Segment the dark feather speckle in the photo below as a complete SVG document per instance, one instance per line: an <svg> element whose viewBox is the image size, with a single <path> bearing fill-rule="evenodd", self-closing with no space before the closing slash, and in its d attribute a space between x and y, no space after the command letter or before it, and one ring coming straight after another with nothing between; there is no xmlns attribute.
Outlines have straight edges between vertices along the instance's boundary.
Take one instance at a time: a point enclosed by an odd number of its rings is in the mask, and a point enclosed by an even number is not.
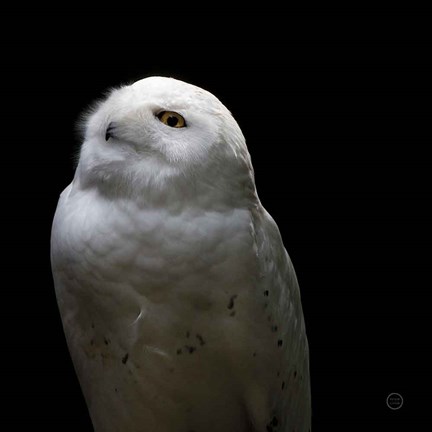
<svg viewBox="0 0 432 432"><path fill-rule="evenodd" d="M190 353L188 354L192 354L195 350L196 352L196 347L192 346L185 345L186 350Z"/></svg>
<svg viewBox="0 0 432 432"><path fill-rule="evenodd" d="M232 295L229 301L227 308L229 309L233 309L234 307L234 300L239 296L235 295Z"/></svg>
<svg viewBox="0 0 432 432"><path fill-rule="evenodd" d="M201 346L205 345L205 342L203 338L200 334L196 334L196 338L197 338Z"/></svg>

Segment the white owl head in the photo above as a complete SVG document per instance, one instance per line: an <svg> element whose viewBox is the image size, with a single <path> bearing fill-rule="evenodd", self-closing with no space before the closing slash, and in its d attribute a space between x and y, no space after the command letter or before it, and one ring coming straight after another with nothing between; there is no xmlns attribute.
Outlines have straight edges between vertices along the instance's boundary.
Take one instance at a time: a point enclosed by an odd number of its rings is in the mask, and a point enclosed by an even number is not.
<svg viewBox="0 0 432 432"><path fill-rule="evenodd" d="M85 122L85 140L81 150L77 174L81 179L81 184L92 185L103 182L105 188L128 184L135 188L152 185L161 187L171 179L176 178L178 184L179 177L198 182L206 174L219 177L211 181L220 181L224 177L231 177L237 170L250 172L251 168L244 138L238 125L230 113L218 99L210 93L200 88L171 78L159 77L149 77L128 86L113 90L107 99L98 105Z"/></svg>

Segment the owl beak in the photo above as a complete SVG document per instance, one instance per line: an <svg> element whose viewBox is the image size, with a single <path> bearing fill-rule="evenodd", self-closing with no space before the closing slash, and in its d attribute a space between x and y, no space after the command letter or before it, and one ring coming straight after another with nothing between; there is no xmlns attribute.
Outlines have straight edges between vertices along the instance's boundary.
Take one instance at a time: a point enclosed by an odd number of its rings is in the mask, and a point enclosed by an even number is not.
<svg viewBox="0 0 432 432"><path fill-rule="evenodd" d="M113 133L113 132L115 128L114 124L111 122L106 130L105 136L105 140L107 141L114 136Z"/></svg>

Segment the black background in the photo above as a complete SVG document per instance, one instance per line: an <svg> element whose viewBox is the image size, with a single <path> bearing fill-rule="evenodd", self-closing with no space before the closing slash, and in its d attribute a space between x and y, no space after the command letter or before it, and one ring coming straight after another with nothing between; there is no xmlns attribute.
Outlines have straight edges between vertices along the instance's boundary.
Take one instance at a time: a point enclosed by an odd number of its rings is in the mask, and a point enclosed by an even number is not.
<svg viewBox="0 0 432 432"><path fill-rule="evenodd" d="M431 17L406 13L304 14L242 15L217 13L193 17L191 24L179 16L167 21L158 14L143 14L140 27L131 13L131 28L117 26L126 17L114 13L108 17L70 12L69 17L34 13L18 17L26 32L9 34L4 54L4 92L3 135L4 154L2 180L5 269L9 279L5 284L3 370L8 430L18 430L29 424L49 430L92 431L91 425L66 347L55 300L49 260L50 227L58 196L72 179L79 138L74 128L81 112L108 88L152 75L173 76L210 90L230 109L242 128L252 157L260 198L279 226L299 279L310 347L314 431L392 430L422 430L430 405L430 303L426 300L430 285L430 120L432 56L426 30ZM405 403L399 411L388 410L385 400L392 391L402 394Z"/></svg>

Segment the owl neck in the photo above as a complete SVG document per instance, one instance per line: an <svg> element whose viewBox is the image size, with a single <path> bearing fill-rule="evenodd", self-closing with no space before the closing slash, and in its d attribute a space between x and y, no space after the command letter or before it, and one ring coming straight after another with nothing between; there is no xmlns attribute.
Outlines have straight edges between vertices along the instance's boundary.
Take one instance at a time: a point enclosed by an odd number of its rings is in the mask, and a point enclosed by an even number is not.
<svg viewBox="0 0 432 432"><path fill-rule="evenodd" d="M74 187L80 189L95 189L106 198L112 200L131 200L135 202L141 207L158 207L171 208L175 211L181 211L182 207L191 206L203 208L207 210L220 210L224 211L228 208L247 208L258 202L252 172L246 164L232 166L228 164L223 164L208 166L199 166L189 170L184 170L168 166L162 166L152 161L148 163L141 161L135 165L121 161L110 161L105 163L91 164L86 164L79 162L74 181Z"/></svg>

